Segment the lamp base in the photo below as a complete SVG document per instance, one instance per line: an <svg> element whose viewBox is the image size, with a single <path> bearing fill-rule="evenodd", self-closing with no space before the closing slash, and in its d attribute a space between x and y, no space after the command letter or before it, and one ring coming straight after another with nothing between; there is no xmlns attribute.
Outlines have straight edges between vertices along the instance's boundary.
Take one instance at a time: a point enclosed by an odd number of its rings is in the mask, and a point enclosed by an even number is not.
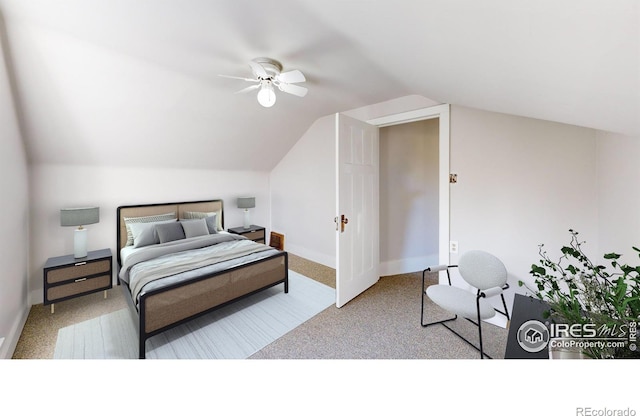
<svg viewBox="0 0 640 416"><path fill-rule="evenodd" d="M87 256L87 228L77 228L74 233L74 258L82 258Z"/></svg>
<svg viewBox="0 0 640 416"><path fill-rule="evenodd" d="M244 214L244 229L249 229L250 227L250 214L248 210L249 209L245 209Z"/></svg>

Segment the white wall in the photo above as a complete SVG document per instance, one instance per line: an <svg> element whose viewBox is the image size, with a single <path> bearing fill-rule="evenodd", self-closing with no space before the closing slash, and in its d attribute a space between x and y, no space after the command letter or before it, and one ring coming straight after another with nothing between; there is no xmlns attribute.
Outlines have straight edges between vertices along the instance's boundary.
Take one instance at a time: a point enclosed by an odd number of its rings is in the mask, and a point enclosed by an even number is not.
<svg viewBox="0 0 640 416"><path fill-rule="evenodd" d="M558 253L558 249L570 240L569 228L577 230L588 243L587 250L598 250L598 211L596 183L596 131L579 127L452 106L451 115L451 172L458 174L458 183L450 185L451 205L451 240L458 240L460 254L473 249L481 249L491 252L503 260L510 274L511 293L524 290L516 285L519 278L530 282L528 273L532 264L538 261L538 245L543 242L550 253ZM457 262L457 255L452 255L452 263Z"/></svg>
<svg viewBox="0 0 640 416"><path fill-rule="evenodd" d="M640 266L640 260L637 252L633 251L632 246L640 247L640 193L638 189L640 182L640 165L638 161L640 154L640 137L631 137L608 133L599 132L597 136L597 165L599 244L600 254L615 252L623 255L622 260L633 266Z"/></svg>
<svg viewBox="0 0 640 416"><path fill-rule="evenodd" d="M273 170L270 176L272 211L272 229L285 235L285 249L292 253L335 269L335 225L334 221L335 207L335 116L331 115L321 118L314 123Z"/></svg>
<svg viewBox="0 0 640 416"><path fill-rule="evenodd" d="M267 227L270 216L269 201L269 177L267 172L172 169L149 169L56 165L33 165L31 169L31 239L29 289L30 304L43 302L42 268L47 258L73 253L73 227L60 227L59 212L61 208L93 205L100 206L100 223L88 226L88 250L111 248L115 259L116 251L116 208L121 205L204 200L209 199L224 199L224 228L242 226L244 212L236 207L236 197L241 196L256 196L256 208L251 211L252 223Z"/></svg>
<svg viewBox="0 0 640 416"><path fill-rule="evenodd" d="M392 275L423 270L426 265L438 264L439 196L439 119L431 119L380 128L380 276Z"/></svg>
<svg viewBox="0 0 640 416"><path fill-rule="evenodd" d="M3 202L0 206L0 215L2 219L2 226L0 236L0 265L2 269L0 276L0 339L5 338L0 347L0 358L11 358L28 313L27 291L28 219L28 173L26 155L20 132L12 96L5 58L4 25L0 15L0 191Z"/></svg>

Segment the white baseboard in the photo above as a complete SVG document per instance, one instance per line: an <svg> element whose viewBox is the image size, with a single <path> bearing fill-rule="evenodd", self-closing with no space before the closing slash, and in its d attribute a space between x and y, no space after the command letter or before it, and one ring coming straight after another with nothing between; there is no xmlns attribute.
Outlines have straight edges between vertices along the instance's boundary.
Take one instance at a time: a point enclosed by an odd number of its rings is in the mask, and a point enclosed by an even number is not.
<svg viewBox="0 0 640 416"><path fill-rule="evenodd" d="M29 311L29 307L27 307L20 316L16 320L10 333L0 339L0 359L12 359L14 352L27 319Z"/></svg>
<svg viewBox="0 0 640 416"><path fill-rule="evenodd" d="M432 255L385 262L380 262L379 271L380 276L386 276L399 274L410 273L421 271L427 267L438 264L438 253ZM336 268L336 261L335 256L331 256L293 244L288 244L285 248L285 250L297 256L307 259L334 269Z"/></svg>
<svg viewBox="0 0 640 416"><path fill-rule="evenodd" d="M438 253L432 255L384 262L380 263L379 271L380 276L386 276L416 272L421 271L430 266L438 265Z"/></svg>

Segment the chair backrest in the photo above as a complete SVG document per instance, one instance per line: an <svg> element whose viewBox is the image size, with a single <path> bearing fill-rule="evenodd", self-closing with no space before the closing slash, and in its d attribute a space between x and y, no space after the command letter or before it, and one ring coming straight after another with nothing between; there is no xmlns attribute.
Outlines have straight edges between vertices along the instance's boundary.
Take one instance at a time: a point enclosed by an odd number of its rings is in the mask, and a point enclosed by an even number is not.
<svg viewBox="0 0 640 416"><path fill-rule="evenodd" d="M495 287L501 287L507 282L507 272L505 266L498 258L491 254L480 250L468 251L460 257L458 264L458 269L460 274L465 281L474 287L483 290Z"/></svg>

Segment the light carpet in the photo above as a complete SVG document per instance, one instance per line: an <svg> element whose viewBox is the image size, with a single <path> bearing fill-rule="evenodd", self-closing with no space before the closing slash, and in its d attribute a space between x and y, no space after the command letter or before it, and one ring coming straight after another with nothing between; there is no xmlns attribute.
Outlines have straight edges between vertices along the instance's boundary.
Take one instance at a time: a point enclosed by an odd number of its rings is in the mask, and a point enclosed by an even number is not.
<svg viewBox="0 0 640 416"><path fill-rule="evenodd" d="M250 356L330 306L335 303L335 289L289 270L289 293L285 294L281 284L217 310L153 337L146 342L146 359L243 359ZM137 359L137 335L131 313L127 308L59 330L53 359Z"/></svg>

